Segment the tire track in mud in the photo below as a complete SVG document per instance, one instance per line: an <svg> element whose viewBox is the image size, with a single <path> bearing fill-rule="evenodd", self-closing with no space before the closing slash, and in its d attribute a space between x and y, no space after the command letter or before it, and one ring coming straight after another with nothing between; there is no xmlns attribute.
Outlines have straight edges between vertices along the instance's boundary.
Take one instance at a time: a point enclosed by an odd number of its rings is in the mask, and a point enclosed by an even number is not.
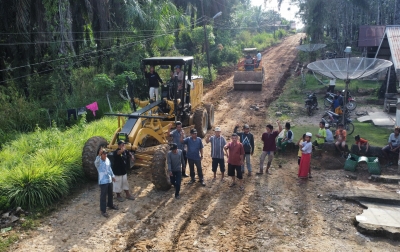
<svg viewBox="0 0 400 252"><path fill-rule="evenodd" d="M199 196L200 200L195 203L191 209L186 215L186 217L177 230L179 230L177 234L173 236L172 240L173 244L170 249L174 251L179 249L180 241L181 236L186 232L190 225L192 220L196 219L195 215L202 211L207 210L209 204L212 199L218 197L221 192L217 194L213 194L208 191L203 190ZM292 59L288 61L287 59L285 62L287 67L283 73L278 77L276 84L269 87L262 93L269 93L263 101L265 107L269 106L272 102L276 100L283 91L284 85L286 81L291 75L291 70L295 67L295 63L296 56L292 54ZM229 83L233 76L232 76L227 79L223 85L222 92L227 93L231 93L234 98L230 98L230 103L234 104L235 100L246 99L246 92L230 92L231 88L229 87ZM293 41L298 41L298 34L286 39L291 41L285 41L278 45L274 47L267 50L266 52L272 52L281 51L282 43L286 47L290 46L294 46ZM238 107L239 110L245 110L248 108L244 108L243 109L244 105ZM208 100L216 100L215 96L213 97L208 97ZM266 57L263 61L264 67L268 58ZM265 114L260 119L265 121ZM219 119L217 125L224 120ZM222 111L216 111L216 113L225 113ZM271 75L269 74L265 76L266 79ZM238 208L239 212L243 209ZM260 95L258 91L257 93L258 97ZM208 91L213 93L213 90ZM205 154L207 151L205 149Z"/></svg>

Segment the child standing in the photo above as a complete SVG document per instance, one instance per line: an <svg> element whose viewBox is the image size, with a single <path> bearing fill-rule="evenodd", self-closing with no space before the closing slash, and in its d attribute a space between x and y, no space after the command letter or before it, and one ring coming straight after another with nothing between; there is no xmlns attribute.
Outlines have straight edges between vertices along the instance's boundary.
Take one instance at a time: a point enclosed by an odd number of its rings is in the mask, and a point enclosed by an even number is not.
<svg viewBox="0 0 400 252"><path fill-rule="evenodd" d="M311 174L310 165L311 158L312 146L311 140L312 134L309 132L308 131L305 135L305 140L302 144L302 154L300 162L299 170L298 175L299 178L312 178Z"/></svg>
<svg viewBox="0 0 400 252"><path fill-rule="evenodd" d="M358 135L356 136L355 137L356 144L358 147L360 153L361 149L361 146L365 146L366 150L365 148L365 153L367 153L368 152L369 144L367 140L362 138Z"/></svg>
<svg viewBox="0 0 400 252"><path fill-rule="evenodd" d="M298 165L300 165L300 163L302 155L303 142L305 141L306 134L303 134L302 139L301 137L297 143L298 147L299 145L298 158Z"/></svg>

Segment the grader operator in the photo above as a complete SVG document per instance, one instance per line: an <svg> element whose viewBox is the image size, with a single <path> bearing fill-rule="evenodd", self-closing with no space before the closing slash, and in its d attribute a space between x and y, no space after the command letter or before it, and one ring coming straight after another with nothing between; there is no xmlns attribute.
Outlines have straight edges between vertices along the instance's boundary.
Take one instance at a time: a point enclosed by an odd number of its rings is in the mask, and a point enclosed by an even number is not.
<svg viewBox="0 0 400 252"><path fill-rule="evenodd" d="M233 86L234 84L234 90L249 91L258 91L262 90L264 79L264 69L261 63L255 56L257 52L257 48L244 48L243 52L246 57L237 64L237 69L234 73Z"/></svg>
<svg viewBox="0 0 400 252"><path fill-rule="evenodd" d="M157 189L168 190L171 186L166 165L166 155L169 148L169 142L168 129L170 124L174 125L174 122L181 121L184 129L196 128L199 136L204 137L208 129L212 129L214 122L214 108L212 104L202 104L203 92L203 79L192 75L193 57L189 56L184 56L180 57L159 57L147 58L142 60L142 66L158 66L162 68L174 70L174 66L180 66L183 73L183 86L177 76L173 76L171 80L161 87L161 101L157 101L150 103L150 101L141 101L135 98L134 101L144 107L130 114L107 114L117 116L118 120L118 126L109 142L104 138L97 136L91 137L86 143L83 149L82 158L82 164L86 176L92 179L97 179L97 171L93 163L98 151L101 147L105 147L110 151L108 157L113 163L112 151L118 148L117 142L123 139L127 150L131 151L135 159L135 164L127 164L127 168L131 168L132 166L150 168L152 176L152 181Z"/></svg>

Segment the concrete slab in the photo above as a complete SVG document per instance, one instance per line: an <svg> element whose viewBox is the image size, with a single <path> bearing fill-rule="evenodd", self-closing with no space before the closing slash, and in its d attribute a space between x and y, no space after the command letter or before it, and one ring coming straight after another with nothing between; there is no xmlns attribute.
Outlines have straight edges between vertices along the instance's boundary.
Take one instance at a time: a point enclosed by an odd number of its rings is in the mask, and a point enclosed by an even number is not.
<svg viewBox="0 0 400 252"><path fill-rule="evenodd" d="M396 184L400 182L400 176L396 175L371 175L370 178L370 180L377 182L391 183L395 183Z"/></svg>
<svg viewBox="0 0 400 252"><path fill-rule="evenodd" d="M368 234L376 236L381 236L392 239L396 240L400 240L400 206L390 205L375 203L365 202L361 201L360 203L366 207L366 208L361 215L357 215L356 219L358 223L357 229L364 234Z"/></svg>
<svg viewBox="0 0 400 252"><path fill-rule="evenodd" d="M365 202L377 203L393 205L400 206L400 194L389 192L374 190L356 189L356 188L351 190L343 191L332 192L330 195L334 198L338 199L342 199L360 202L362 201Z"/></svg>
<svg viewBox="0 0 400 252"><path fill-rule="evenodd" d="M379 126L394 126L396 121L396 118L392 115L389 114L385 112L369 112L367 116L364 116L357 118L358 121L363 122L372 121L374 125Z"/></svg>

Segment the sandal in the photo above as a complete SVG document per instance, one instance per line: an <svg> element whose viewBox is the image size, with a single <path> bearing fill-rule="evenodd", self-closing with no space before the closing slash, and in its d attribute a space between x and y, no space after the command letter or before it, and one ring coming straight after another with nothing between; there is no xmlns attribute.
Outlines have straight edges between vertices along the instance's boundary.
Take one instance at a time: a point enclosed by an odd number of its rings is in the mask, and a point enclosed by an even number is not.
<svg viewBox="0 0 400 252"><path fill-rule="evenodd" d="M232 187L236 185L236 183L233 183L228 186L231 187Z"/></svg>
<svg viewBox="0 0 400 252"><path fill-rule="evenodd" d="M113 206L109 206L109 208L115 210L119 210L118 206L114 205Z"/></svg>
<svg viewBox="0 0 400 252"><path fill-rule="evenodd" d="M128 197L126 197L126 199L131 200L135 200L135 197L131 195Z"/></svg>
<svg viewBox="0 0 400 252"><path fill-rule="evenodd" d="M109 217L108 213L104 212L102 212L102 216L105 216L103 217L108 218Z"/></svg>
<svg viewBox="0 0 400 252"><path fill-rule="evenodd" d="M240 186L239 190L240 188L240 191L242 191L244 190L244 186Z"/></svg>

